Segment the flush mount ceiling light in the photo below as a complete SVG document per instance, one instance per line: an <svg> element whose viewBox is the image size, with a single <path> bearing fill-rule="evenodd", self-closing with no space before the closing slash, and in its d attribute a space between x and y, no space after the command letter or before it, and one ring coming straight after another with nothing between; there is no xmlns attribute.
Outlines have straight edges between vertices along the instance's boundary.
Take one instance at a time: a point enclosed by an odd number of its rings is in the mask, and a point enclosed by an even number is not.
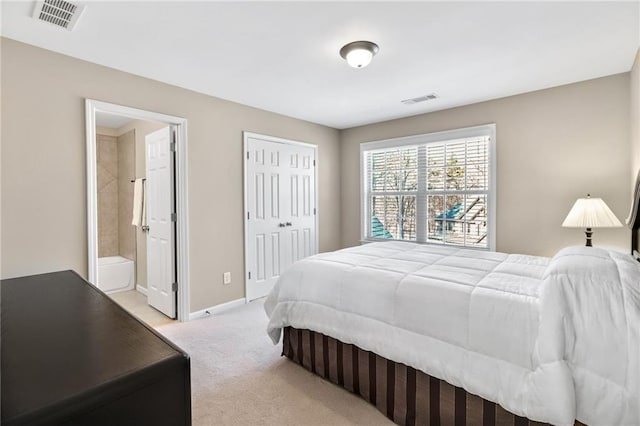
<svg viewBox="0 0 640 426"><path fill-rule="evenodd" d="M373 57L379 50L379 46L373 42L367 41L356 41L347 44L340 49L340 56L346 60L349 65L355 68L364 68L370 63Z"/></svg>

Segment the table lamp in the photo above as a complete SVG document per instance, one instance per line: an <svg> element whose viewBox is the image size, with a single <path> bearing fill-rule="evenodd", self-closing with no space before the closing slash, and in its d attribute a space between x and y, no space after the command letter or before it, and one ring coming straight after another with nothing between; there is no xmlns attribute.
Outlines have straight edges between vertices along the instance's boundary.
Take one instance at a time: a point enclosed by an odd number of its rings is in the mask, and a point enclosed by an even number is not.
<svg viewBox="0 0 640 426"><path fill-rule="evenodd" d="M606 204L601 198L591 198L589 193L586 198L578 198L562 224L563 227L586 228L586 246L592 247L592 228L611 227L622 227L621 223Z"/></svg>

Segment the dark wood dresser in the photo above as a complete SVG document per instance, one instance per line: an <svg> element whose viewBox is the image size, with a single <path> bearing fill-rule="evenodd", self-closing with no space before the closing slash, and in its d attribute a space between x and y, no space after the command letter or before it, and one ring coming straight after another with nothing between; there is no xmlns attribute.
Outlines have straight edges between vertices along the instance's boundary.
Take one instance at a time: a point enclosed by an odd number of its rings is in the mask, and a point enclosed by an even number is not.
<svg viewBox="0 0 640 426"><path fill-rule="evenodd" d="M186 353L127 312L72 270L18 278L2 280L0 289L1 317L1 425L168 425L191 425L190 360Z"/></svg>

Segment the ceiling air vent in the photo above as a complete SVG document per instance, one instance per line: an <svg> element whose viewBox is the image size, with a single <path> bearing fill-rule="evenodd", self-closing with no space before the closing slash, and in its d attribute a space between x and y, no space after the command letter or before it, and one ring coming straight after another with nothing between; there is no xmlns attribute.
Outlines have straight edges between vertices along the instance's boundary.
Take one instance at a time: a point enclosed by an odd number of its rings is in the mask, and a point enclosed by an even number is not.
<svg viewBox="0 0 640 426"><path fill-rule="evenodd" d="M400 101L406 105L411 105L422 102L435 99L438 97L435 93L430 93L432 94L424 95L419 97L408 99L407 99Z"/></svg>
<svg viewBox="0 0 640 426"><path fill-rule="evenodd" d="M38 20L46 22L66 29L72 31L77 23L84 9L84 6L76 4L63 0L45 0L36 2L32 17Z"/></svg>

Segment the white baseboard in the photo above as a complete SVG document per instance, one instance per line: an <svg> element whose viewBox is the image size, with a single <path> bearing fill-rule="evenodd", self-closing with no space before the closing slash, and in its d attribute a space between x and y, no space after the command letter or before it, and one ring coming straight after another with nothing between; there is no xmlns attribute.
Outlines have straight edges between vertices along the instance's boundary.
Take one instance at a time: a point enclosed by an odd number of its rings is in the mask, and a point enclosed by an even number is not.
<svg viewBox="0 0 640 426"><path fill-rule="evenodd" d="M211 315L217 314L243 305L247 302L245 298L241 298L235 300L207 308L205 309L190 313L189 316L189 320L205 317Z"/></svg>
<svg viewBox="0 0 640 426"><path fill-rule="evenodd" d="M147 296L147 288L145 287L139 286L141 285L136 285L136 290L146 296Z"/></svg>

